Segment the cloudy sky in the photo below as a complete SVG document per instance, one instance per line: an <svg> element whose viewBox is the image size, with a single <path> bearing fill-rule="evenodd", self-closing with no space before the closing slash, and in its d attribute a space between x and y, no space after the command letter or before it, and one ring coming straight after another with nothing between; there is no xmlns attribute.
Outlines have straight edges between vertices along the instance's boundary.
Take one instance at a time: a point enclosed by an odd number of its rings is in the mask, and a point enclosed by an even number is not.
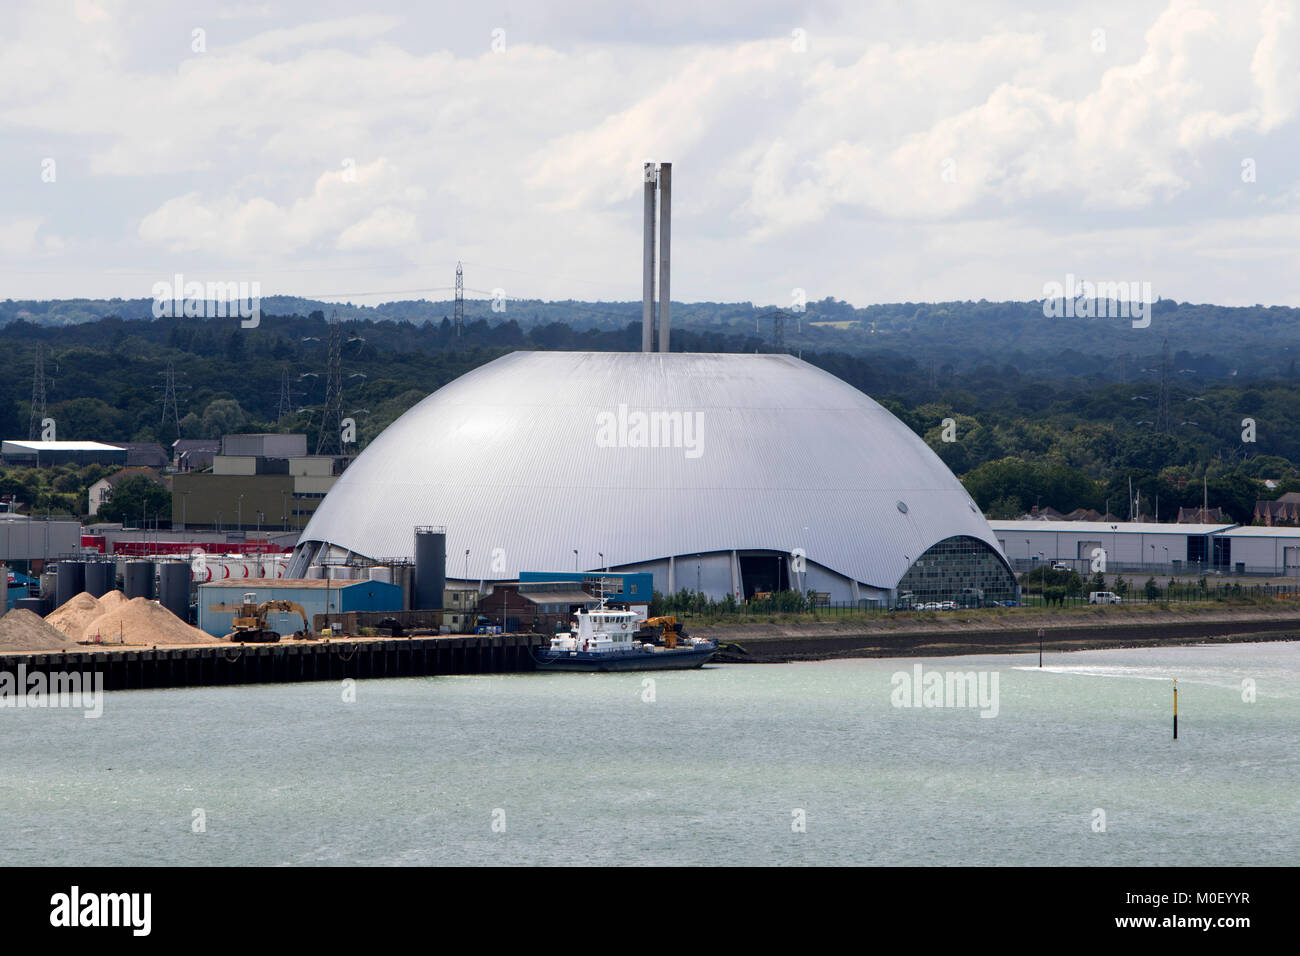
<svg viewBox="0 0 1300 956"><path fill-rule="evenodd" d="M789 304L793 288L854 302L1037 298L1068 273L1101 281L1150 281L1157 295L1195 302L1300 305L1300 19L1295 2L1092 2L1027 13L1018 2L733 4L624 0L600 12L581 0L400 4L9 0L0 32L0 298L145 297L160 278L260 281L263 294L295 294L372 304L392 298L447 298L458 258L470 289L504 288L510 297L640 299L640 165L648 158L674 162L674 299Z"/></svg>

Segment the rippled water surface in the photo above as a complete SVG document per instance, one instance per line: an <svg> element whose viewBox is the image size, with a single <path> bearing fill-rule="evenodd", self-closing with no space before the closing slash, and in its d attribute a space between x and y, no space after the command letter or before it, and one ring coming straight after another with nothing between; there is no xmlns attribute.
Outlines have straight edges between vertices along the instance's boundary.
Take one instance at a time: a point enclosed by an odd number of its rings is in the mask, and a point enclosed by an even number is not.
<svg viewBox="0 0 1300 956"><path fill-rule="evenodd" d="M895 672L912 675L916 659L709 667L701 671L618 675L540 674L362 681L351 704L334 683L111 693L97 721L74 710L0 709L0 864L699 864L1294 864L1300 837L1300 643L1276 643L1052 654L1041 671L1035 655L921 659L923 670L998 673L998 716L982 719L977 708L895 708ZM1171 740L1171 679L1180 689L1180 740ZM1243 700L1247 681L1254 681L1255 701Z"/></svg>

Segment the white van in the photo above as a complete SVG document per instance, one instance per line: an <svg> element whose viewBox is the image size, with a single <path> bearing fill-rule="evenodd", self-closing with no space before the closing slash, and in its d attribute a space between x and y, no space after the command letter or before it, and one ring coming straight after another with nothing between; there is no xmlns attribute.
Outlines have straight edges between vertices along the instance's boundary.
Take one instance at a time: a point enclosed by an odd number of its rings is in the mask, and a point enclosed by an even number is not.
<svg viewBox="0 0 1300 956"><path fill-rule="evenodd" d="M1123 600L1121 596L1113 592L1107 591L1101 591L1099 592L1091 592L1089 596L1089 604L1121 604Z"/></svg>

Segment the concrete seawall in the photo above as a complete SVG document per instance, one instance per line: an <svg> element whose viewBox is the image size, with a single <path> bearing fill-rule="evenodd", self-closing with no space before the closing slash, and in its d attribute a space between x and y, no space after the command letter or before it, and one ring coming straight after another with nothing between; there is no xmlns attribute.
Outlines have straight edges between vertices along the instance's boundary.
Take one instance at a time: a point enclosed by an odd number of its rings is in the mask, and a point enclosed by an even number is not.
<svg viewBox="0 0 1300 956"><path fill-rule="evenodd" d="M997 630L939 631L933 629L879 631L854 634L767 635L717 634L723 644L715 661L735 663L768 663L869 657L944 656L970 654L1025 653L1039 649L1038 629L1021 627ZM1244 642L1300 640L1300 622L1293 618L1285 620L1264 619L1232 621L1113 623L1063 627L1044 626L1043 650L1056 652L1095 649L1179 645L1209 642Z"/></svg>
<svg viewBox="0 0 1300 956"><path fill-rule="evenodd" d="M0 672L18 673L21 665L25 674L65 672L102 673L105 690L168 688L395 677L521 672L534 670L531 648L544 645L543 635L509 634L400 639L361 639L324 642L282 642L270 644L215 645L0 654Z"/></svg>

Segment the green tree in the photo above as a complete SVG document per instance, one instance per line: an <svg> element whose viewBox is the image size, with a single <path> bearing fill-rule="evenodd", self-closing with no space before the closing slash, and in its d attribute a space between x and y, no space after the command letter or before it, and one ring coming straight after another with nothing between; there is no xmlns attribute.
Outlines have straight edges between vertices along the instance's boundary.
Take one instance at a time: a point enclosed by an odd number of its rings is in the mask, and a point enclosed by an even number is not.
<svg viewBox="0 0 1300 956"><path fill-rule="evenodd" d="M237 401L228 399L216 399L209 403L204 410L199 426L202 437L209 438L219 438L227 434L238 432L248 422L248 417Z"/></svg>
<svg viewBox="0 0 1300 956"><path fill-rule="evenodd" d="M166 520L170 520L171 508L171 493L159 483L142 475L137 475L124 480L111 489L109 498L98 510L98 515L103 521L128 523L140 520L143 515L148 520L160 514Z"/></svg>

